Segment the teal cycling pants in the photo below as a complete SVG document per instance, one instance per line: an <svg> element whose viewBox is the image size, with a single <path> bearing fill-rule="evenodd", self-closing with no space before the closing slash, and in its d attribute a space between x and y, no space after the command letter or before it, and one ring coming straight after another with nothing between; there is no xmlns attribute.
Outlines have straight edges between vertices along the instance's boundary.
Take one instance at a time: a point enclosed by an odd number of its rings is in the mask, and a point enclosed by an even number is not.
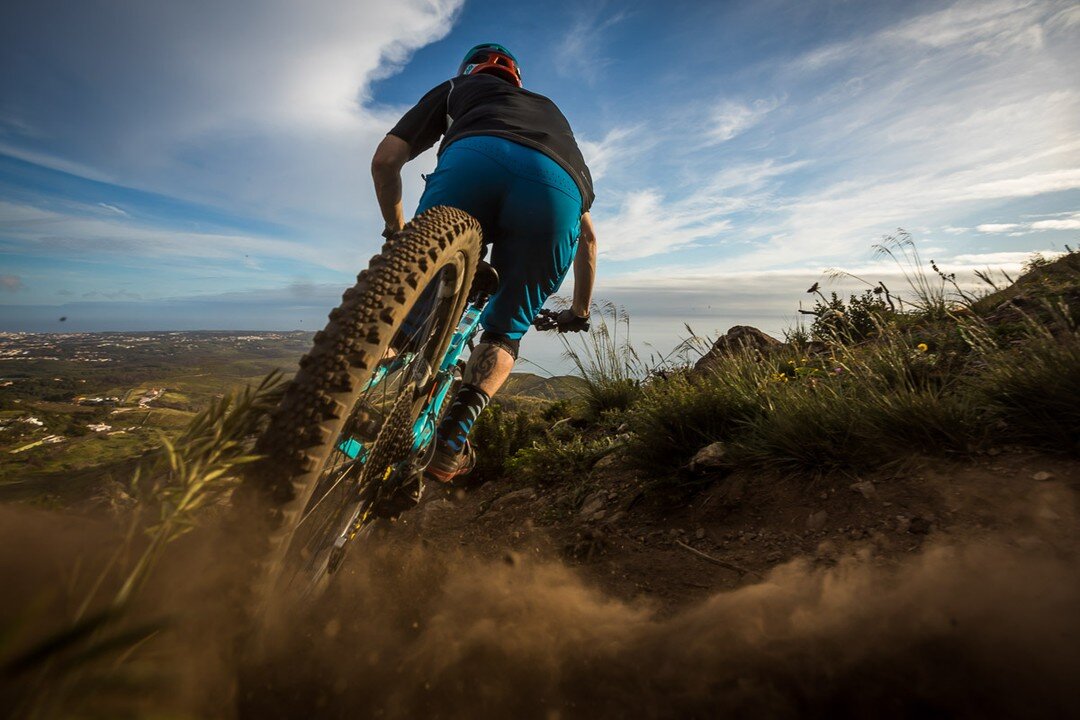
<svg viewBox="0 0 1080 720"><path fill-rule="evenodd" d="M469 136L454 142L441 153L436 170L426 178L426 187L417 209L417 214L440 204L467 211L481 223L485 242L490 244L490 262L500 276L500 288L489 300L480 323L486 332L516 342L528 329L549 295L558 289L572 262L576 251L582 211L582 197L571 176L553 160L541 152L500 137L486 136Z"/></svg>

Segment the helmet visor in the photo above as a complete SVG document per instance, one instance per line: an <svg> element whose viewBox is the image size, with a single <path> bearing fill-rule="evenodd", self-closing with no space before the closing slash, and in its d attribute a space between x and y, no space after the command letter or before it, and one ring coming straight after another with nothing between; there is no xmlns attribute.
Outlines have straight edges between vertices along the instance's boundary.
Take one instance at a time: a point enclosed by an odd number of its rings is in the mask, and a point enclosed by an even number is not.
<svg viewBox="0 0 1080 720"><path fill-rule="evenodd" d="M484 49L475 51L464 60L463 65L478 64L488 61L488 59L495 51L487 49Z"/></svg>

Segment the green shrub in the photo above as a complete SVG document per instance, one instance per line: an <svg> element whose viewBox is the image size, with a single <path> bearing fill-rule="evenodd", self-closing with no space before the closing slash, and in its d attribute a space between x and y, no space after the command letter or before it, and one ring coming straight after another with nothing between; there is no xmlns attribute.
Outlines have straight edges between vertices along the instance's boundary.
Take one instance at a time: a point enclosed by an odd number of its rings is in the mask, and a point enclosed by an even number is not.
<svg viewBox="0 0 1080 720"><path fill-rule="evenodd" d="M510 412L497 402L493 402L478 418L469 437L477 455L477 465L472 477L479 483L500 479L507 475L509 461L517 452L535 439L549 423L544 417L524 410Z"/></svg>
<svg viewBox="0 0 1080 720"><path fill-rule="evenodd" d="M704 446L714 441L731 439L749 419L762 411L757 389L765 380L769 369L740 354L737 358L723 359L715 366L715 370L704 374L678 373L667 378L650 383L643 396L628 414L628 423L633 434L628 446L628 453L632 461L645 471L659 478L672 478Z"/></svg>
<svg viewBox="0 0 1080 720"><path fill-rule="evenodd" d="M538 485L572 482L578 484L586 482L595 463L617 447L616 442L607 436L597 439L589 439L565 426L560 426L518 451L510 461L508 471L514 481L521 484Z"/></svg>
<svg viewBox="0 0 1080 720"><path fill-rule="evenodd" d="M882 295L880 287L872 290L867 290L861 295L851 295L846 303L834 291L828 299L822 296L817 299L813 311L815 317L810 330L812 336L820 340L837 340L847 343L857 342L879 335L882 325L890 321L894 314L890 309Z"/></svg>
<svg viewBox="0 0 1080 720"><path fill-rule="evenodd" d="M1080 334L1071 333L1056 339L1047 336L1031 338L1021 346L997 352L985 358L984 370L973 382L977 391L982 393L995 416L1003 422L998 427L998 437L1002 442L1025 443L1080 454Z"/></svg>
<svg viewBox="0 0 1080 720"><path fill-rule="evenodd" d="M650 384L643 397L628 413L635 434L629 445L630 460L662 482L692 483L698 480L681 471L700 448L714 441L726 442L730 467L771 467L810 473L867 469L907 454L915 447L928 453L963 452L980 441L982 434L978 403L955 392L959 362L952 354L933 353L925 342L912 346L910 337L893 326L886 326L887 336L855 346L832 346L816 355L777 356L769 361L747 352L723 358L712 373L682 373Z"/></svg>

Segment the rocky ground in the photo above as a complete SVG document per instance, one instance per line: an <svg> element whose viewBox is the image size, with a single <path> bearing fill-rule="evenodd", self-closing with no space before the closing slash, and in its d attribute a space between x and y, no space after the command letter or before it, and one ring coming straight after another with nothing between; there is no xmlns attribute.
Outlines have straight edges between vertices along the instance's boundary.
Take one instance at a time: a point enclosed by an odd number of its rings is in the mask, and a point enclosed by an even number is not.
<svg viewBox="0 0 1080 720"><path fill-rule="evenodd" d="M826 566L845 556L858 555L887 564L919 552L927 542L999 540L1027 549L1045 546L1052 535L1054 544L1080 539L1080 530L1072 523L1080 491L1080 462L1001 447L965 463L913 459L902 467L872 475L807 479L768 475L734 475L718 480L709 490L689 498L656 497L642 493L642 480L622 464L617 454L602 460L593 472L592 487L574 512L566 487L518 488L497 481L449 496L432 494L388 529L388 537L446 547L458 546L483 558L511 553L548 558L557 556L605 591L622 599L648 598L671 610L717 592L760 581L775 567L801 557Z"/></svg>

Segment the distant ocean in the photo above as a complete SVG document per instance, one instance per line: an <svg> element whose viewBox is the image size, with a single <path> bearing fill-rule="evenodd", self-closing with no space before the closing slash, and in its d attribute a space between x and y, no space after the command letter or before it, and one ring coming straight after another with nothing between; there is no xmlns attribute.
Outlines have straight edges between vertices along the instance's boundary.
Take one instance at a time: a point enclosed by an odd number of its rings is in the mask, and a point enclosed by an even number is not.
<svg viewBox="0 0 1080 720"><path fill-rule="evenodd" d="M128 302L78 302L52 306L34 305L0 305L0 331L20 332L189 331L201 330L250 331L320 330L325 322L329 306L298 300L293 302L249 303L230 302L224 305L217 299L204 301L184 299L180 300ZM688 323L697 335L714 338L734 325L752 325L781 339L783 330L794 322L794 318L697 313L687 308L686 317L668 316L632 315L630 321L631 342L643 358L666 355L689 336L683 323ZM563 357L563 345L556 335L532 331L524 338L517 370L544 375L569 374L573 368ZM579 339L568 335L571 342Z"/></svg>

